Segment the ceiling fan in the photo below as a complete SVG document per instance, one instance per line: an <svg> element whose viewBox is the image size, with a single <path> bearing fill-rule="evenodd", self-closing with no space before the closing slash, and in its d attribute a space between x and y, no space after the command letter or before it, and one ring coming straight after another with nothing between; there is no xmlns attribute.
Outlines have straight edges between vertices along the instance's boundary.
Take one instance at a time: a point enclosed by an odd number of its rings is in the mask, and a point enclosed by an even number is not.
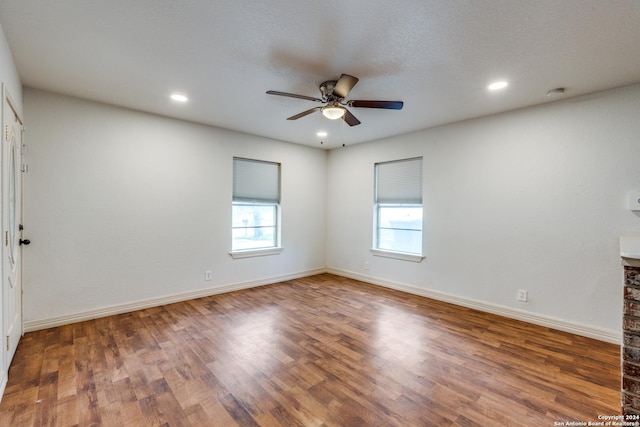
<svg viewBox="0 0 640 427"><path fill-rule="evenodd" d="M318 98L302 95L270 90L266 94L290 97L322 103L326 105L312 108L290 117L286 120L296 120L317 111L321 111L324 116L330 119L335 120L341 118L350 126L354 126L361 123L346 107L363 108L374 108L399 110L403 108L403 101L397 101L355 100L344 100L360 79L350 75L342 74L338 80L329 80L320 84L319 88L322 96Z"/></svg>

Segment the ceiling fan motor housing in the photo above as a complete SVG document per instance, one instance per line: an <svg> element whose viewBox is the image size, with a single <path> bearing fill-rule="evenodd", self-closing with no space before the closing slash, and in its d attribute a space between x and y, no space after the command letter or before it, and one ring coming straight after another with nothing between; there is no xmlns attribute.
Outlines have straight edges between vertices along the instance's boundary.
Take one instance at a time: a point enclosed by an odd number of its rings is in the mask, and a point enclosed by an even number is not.
<svg viewBox="0 0 640 427"><path fill-rule="evenodd" d="M320 84L319 88L321 93L322 93L322 97L325 102L330 98L333 97L333 91L337 82L337 80L329 80Z"/></svg>

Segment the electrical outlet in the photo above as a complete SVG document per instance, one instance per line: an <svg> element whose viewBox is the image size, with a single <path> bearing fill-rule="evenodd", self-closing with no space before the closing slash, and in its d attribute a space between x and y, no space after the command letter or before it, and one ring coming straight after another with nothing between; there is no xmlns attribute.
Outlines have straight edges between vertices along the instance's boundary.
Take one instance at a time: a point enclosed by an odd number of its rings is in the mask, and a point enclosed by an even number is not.
<svg viewBox="0 0 640 427"><path fill-rule="evenodd" d="M364 264L364 270L369 270L370 268L370 263L365 261Z"/></svg>
<svg viewBox="0 0 640 427"><path fill-rule="evenodd" d="M526 290L518 290L518 293L517 300L523 302L527 302L528 300L528 291Z"/></svg>
<svg viewBox="0 0 640 427"><path fill-rule="evenodd" d="M212 271L205 271L205 280L208 281L212 280Z"/></svg>

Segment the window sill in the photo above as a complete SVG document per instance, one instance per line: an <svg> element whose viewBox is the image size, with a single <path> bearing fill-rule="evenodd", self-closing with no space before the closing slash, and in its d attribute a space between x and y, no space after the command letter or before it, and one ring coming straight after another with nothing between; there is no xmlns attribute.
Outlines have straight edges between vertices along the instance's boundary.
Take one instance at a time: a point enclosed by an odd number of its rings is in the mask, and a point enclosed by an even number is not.
<svg viewBox="0 0 640 427"><path fill-rule="evenodd" d="M274 255L279 255L283 250L282 246L276 248L256 249L231 252L228 254L234 259L238 259L254 257Z"/></svg>
<svg viewBox="0 0 640 427"><path fill-rule="evenodd" d="M425 256L403 252L399 252L389 251L371 248L371 252L374 256L378 256L383 257L395 259L407 261L416 262L418 263L425 259Z"/></svg>

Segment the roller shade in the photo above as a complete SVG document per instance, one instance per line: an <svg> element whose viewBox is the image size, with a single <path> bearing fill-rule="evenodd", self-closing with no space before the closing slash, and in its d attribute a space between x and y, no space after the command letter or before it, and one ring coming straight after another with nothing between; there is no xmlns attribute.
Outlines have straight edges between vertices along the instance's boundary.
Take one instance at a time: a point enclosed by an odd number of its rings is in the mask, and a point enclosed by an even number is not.
<svg viewBox="0 0 640 427"><path fill-rule="evenodd" d="M233 158L233 201L275 203L279 203L280 199L280 164L276 163L263 161L240 158Z"/></svg>
<svg viewBox="0 0 640 427"><path fill-rule="evenodd" d="M410 159L379 163L375 164L376 184L376 190L375 201L379 204L422 204L422 158L413 158Z"/></svg>

